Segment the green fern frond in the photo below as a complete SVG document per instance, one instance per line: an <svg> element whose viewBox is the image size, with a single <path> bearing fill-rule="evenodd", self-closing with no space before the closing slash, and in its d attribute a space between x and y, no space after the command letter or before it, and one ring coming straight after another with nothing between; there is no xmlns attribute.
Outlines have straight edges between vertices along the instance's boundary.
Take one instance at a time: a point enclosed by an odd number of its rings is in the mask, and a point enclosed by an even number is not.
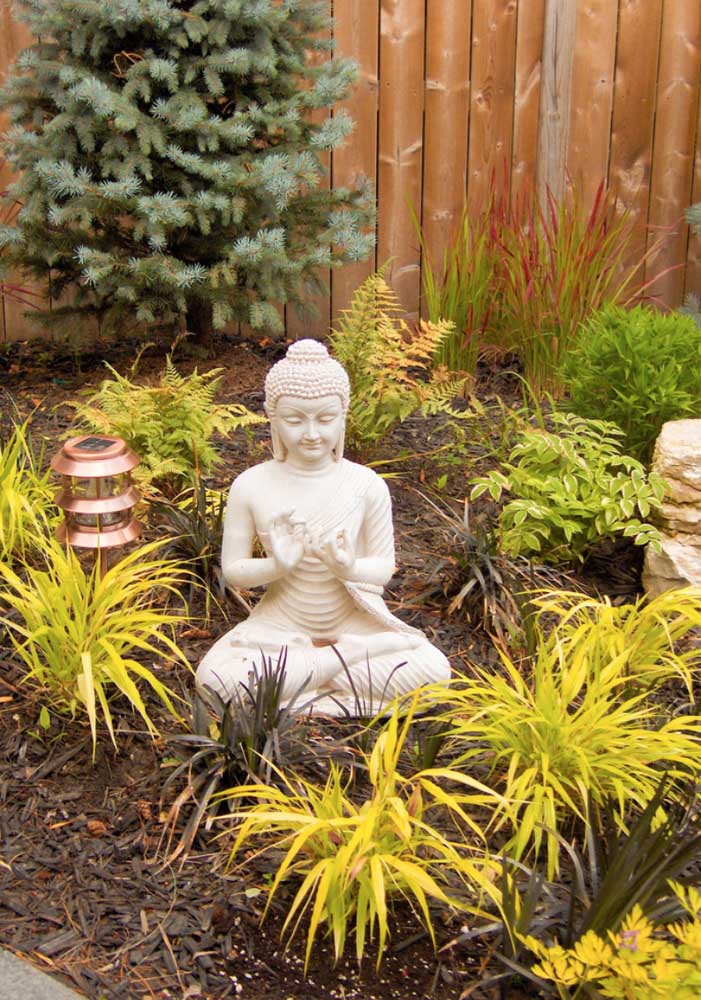
<svg viewBox="0 0 701 1000"><path fill-rule="evenodd" d="M201 374L196 370L188 376L180 375L169 355L157 385L138 385L121 375L108 365L112 378L106 379L86 404L76 404L78 422L87 428L123 438L141 458L141 465L134 471L135 478L142 487L156 486L170 493L177 493L194 482L198 472L207 473L215 467L219 456L212 439L215 432L225 436L236 430L266 421L264 417L253 413L240 403L227 406L214 403L223 370L219 368Z"/></svg>

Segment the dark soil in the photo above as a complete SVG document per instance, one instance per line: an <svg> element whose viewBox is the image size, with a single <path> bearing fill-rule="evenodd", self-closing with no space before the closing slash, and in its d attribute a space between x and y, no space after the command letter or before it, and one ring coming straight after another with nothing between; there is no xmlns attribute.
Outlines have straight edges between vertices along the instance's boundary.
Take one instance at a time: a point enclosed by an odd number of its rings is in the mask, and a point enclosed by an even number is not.
<svg viewBox="0 0 701 1000"><path fill-rule="evenodd" d="M38 725L39 699L21 684L21 675L0 635L0 943L92 998L267 998L271 1000L456 998L492 971L489 942L437 952L408 907L397 906L392 922L392 937L378 973L371 949L361 969L350 956L334 966L332 946L322 939L315 945L306 978L303 972L304 934L284 950L280 934L286 906L282 894L261 924L267 864L262 859L227 872L225 847L202 834L183 866L163 864L164 818L160 798L172 751L167 742L177 724L166 719L157 704L148 708L163 723L161 739L151 740L115 701L119 752L102 733L93 763L88 728L79 720L42 732ZM393 496L399 570L387 593L390 608L420 628L450 656L455 668L466 669L468 658L489 661L491 645L482 627L444 611L455 570L450 537L418 492L445 474L444 496L461 499L468 491L464 454L456 464L437 464L435 459L412 458L389 468L401 474L388 482ZM49 455L72 420L67 401L105 376L98 357L46 356L42 346L21 345L0 354L0 386L6 420L15 406L23 417L34 411L33 430L48 439ZM200 359L201 369L221 365L225 371L219 398L261 409L263 376L285 345L224 344L215 359ZM578 583L591 591L598 585L622 599L637 589L637 569L627 549L606 553ZM442 441L438 422L416 420L405 423L385 446L384 457L430 449ZM215 638L242 616L239 606L231 602L228 623L221 614L203 628L187 626L179 638L193 668ZM223 445L222 486L246 466L264 457L264 428L257 435L260 451L251 455L242 434ZM461 919L436 911L439 949L460 932ZM161 665L155 672L186 697L192 692L192 677ZM162 354L145 355L139 377L149 378L162 368ZM485 392L509 393L508 379L495 375L485 382ZM110 354L110 361L122 372L129 368L129 349ZM549 583L571 587L577 581L551 573ZM526 997L515 982L505 996ZM416 600L426 590L434 592L429 602ZM175 359L184 372L195 362ZM494 997L490 990L471 996Z"/></svg>

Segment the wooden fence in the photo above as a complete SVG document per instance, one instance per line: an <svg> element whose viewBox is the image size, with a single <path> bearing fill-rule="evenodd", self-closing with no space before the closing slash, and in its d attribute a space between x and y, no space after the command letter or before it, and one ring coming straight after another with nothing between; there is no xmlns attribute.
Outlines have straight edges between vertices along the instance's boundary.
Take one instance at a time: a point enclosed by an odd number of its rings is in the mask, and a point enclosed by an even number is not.
<svg viewBox="0 0 701 1000"><path fill-rule="evenodd" d="M648 240L667 233L664 247L652 265L655 273L672 268L654 284L655 294L675 308L687 291L701 291L701 242L682 221L685 207L701 198L701 7L700 0L329 0L337 53L355 58L360 65L360 81L345 105L357 124L353 137L327 161L329 184L350 185L360 173L370 177L378 197L377 247L373 260L344 267L326 276L330 295L316 299L320 320L303 325L292 313L286 317L289 336L321 335L348 301L354 288L380 262L393 258L392 281L409 313L418 311L420 302L421 257L408 206L412 205L420 217L433 260L439 260L466 201L473 212L483 205L493 176L501 183L549 183L557 190L566 171L589 202L603 177L635 220L637 236L630 260L642 259ZM28 39L23 25L15 22L5 0L0 12L0 75ZM35 328L12 303L6 303L0 340L30 336Z"/></svg>

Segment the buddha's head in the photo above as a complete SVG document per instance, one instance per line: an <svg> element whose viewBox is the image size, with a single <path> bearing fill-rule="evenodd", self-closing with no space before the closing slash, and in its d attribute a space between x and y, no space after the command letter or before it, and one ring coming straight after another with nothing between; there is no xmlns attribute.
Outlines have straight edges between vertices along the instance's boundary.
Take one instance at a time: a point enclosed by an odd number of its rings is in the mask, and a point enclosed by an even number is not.
<svg viewBox="0 0 701 1000"><path fill-rule="evenodd" d="M331 460L340 461L343 455L345 422L350 396L349 380L344 368L329 355L325 345L315 340L305 339L292 344L284 357L270 369L265 380L265 411L270 421L274 457L281 462L287 460L302 467L315 468Z"/></svg>

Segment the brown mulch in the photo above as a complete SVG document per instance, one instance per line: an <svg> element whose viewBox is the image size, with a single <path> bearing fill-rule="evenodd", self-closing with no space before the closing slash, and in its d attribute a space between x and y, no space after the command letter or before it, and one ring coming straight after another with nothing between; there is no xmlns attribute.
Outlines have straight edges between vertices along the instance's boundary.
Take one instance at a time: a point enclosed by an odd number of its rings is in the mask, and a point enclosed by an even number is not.
<svg viewBox="0 0 701 1000"><path fill-rule="evenodd" d="M224 849L204 835L183 865L163 865L163 817L159 801L172 752L166 738L177 725L161 716L163 737L154 741L141 731L133 716L115 711L119 748L116 753L103 733L93 762L89 734L80 720L42 732L38 725L39 701L22 686L19 672L0 636L0 943L92 998L268 998L272 1000L372 1000L376 998L456 1000L467 987L480 981L490 963L488 943L436 953L408 907L396 907L391 940L378 973L371 949L361 968L350 956L334 966L332 946L322 939L315 945L305 978L303 934L286 951L280 940L285 900L280 894L265 922L261 923L267 873L263 862L226 870ZM402 478L389 480L394 502L399 571L387 593L389 607L426 632L461 667L469 657L488 658L490 645L483 631L443 612L440 603L420 604L415 600L431 578L450 571L450 541L415 489L435 481L437 468L414 458L401 467ZM43 348L28 344L0 354L0 392L10 393L22 416L34 411L33 429L54 443L70 425L71 413L65 402L105 376L97 358L58 357L44 359ZM263 376L282 348L234 342L223 345L214 360L200 359L201 369L220 364L225 370L220 398L260 408ZM181 644L193 667L210 644L242 614L232 604L228 623L219 615L207 628L184 630ZM408 421L387 445L387 455L426 449L426 424ZM611 585L615 565L621 593L636 589L636 568L614 555L594 572ZM235 437L223 447L223 478L229 480L252 461L243 441ZM437 913L438 945L444 945L460 932L460 919ZM447 467L447 496L463 497L468 489L461 466ZM187 696L192 689L192 678L162 666L158 676ZM140 373L146 379L162 367L162 354L146 355ZM127 352L111 363L125 371L129 360ZM185 372L195 360L175 360ZM525 996L516 983L507 996ZM12 412L8 395L2 409ZM158 720L160 708L149 706Z"/></svg>

